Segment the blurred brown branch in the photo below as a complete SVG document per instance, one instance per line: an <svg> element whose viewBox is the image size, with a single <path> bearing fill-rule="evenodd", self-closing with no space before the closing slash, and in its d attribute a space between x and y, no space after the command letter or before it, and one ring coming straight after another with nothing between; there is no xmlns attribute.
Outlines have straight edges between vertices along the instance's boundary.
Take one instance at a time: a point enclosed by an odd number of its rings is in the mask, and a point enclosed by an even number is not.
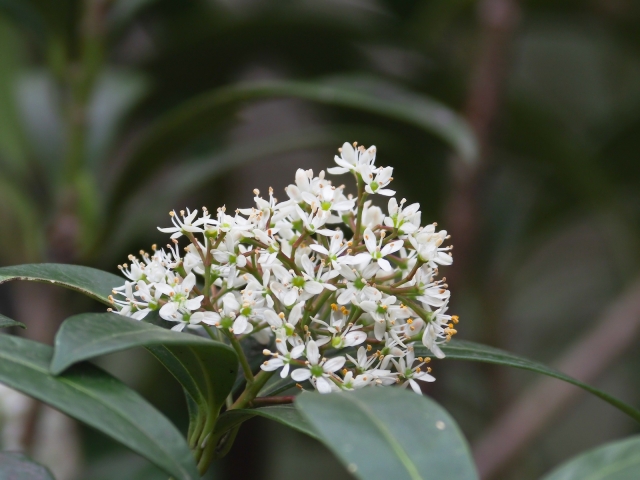
<svg viewBox="0 0 640 480"><path fill-rule="evenodd" d="M477 137L480 148L479 160L471 165L455 157L453 163L453 187L447 211L449 226L455 245L454 283L459 278L464 278L468 264L473 255L472 249L476 243L479 224L478 185L490 152L491 131L498 115L507 72L508 59L511 42L520 19L520 9L516 1L510 0L482 0L478 6L478 13L480 46L478 51L476 64L473 69L465 110L465 114Z"/></svg>
<svg viewBox="0 0 640 480"><path fill-rule="evenodd" d="M543 431L550 421L578 399L583 391L577 387L552 379L544 378L525 390L474 445L474 454L480 474L483 479L493 478L531 442ZM555 364L559 370L584 382L591 382L606 370L618 357L635 344L640 333L640 279L635 284L610 305L602 317L589 332L574 344Z"/></svg>

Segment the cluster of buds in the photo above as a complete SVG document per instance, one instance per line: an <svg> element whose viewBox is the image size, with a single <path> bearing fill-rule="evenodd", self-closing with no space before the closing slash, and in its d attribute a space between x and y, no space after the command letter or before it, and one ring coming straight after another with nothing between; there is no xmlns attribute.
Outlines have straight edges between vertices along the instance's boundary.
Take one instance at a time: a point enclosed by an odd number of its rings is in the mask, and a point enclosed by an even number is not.
<svg viewBox="0 0 640 480"><path fill-rule="evenodd" d="M335 161L339 166L327 169L329 174L353 173L358 187L357 198L344 193L345 186L334 186L322 170L316 177L311 170L297 170L294 183L285 188L288 199L278 203L271 188L267 199L254 189L256 206L228 214L223 206L213 218L208 210L171 212L172 227L158 229L172 236L166 249L153 248L119 267L128 280L112 295L113 311L139 320L155 309L165 321L176 323L171 330L203 327L213 336L235 345L250 336L265 346L266 359L260 368L300 382L307 381L322 393L401 383L420 393L419 381L434 381L427 364L431 358L414 357L413 345L420 341L438 358L445 357L439 346L456 333L457 316L447 314L450 293L444 279L438 280L438 268L452 263L451 248L442 245L448 238L446 231L436 231L436 224L421 226L420 204L396 200L394 191L387 188L392 179L392 167L375 167L376 149L344 143ZM389 197L386 214L369 199L376 194ZM190 241L184 249L178 248L181 236Z"/></svg>

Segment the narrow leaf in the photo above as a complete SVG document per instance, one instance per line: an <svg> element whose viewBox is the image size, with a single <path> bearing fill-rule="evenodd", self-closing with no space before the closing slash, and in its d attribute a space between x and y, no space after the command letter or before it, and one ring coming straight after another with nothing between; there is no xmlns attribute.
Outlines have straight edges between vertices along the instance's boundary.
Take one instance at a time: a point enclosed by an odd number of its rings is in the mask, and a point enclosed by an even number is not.
<svg viewBox="0 0 640 480"><path fill-rule="evenodd" d="M101 370L89 364L78 364L61 376L55 377L48 372L53 352L51 347L36 342L10 335L0 335L0 381L8 386L40 400L106 434L149 460L177 479L190 480L199 478L193 457L180 432L159 412L133 390Z"/></svg>
<svg viewBox="0 0 640 480"><path fill-rule="evenodd" d="M613 442L581 454L571 459L543 478L543 480L632 480L640 478L640 436L635 436L624 440Z"/></svg>
<svg viewBox="0 0 640 480"><path fill-rule="evenodd" d="M408 92L387 83L369 80L365 84L343 79L331 79L323 81L308 82L296 81L267 81L240 83L211 91L195 97L165 114L151 126L138 143L128 160L128 165L120 174L120 183L114 186L111 196L112 204L118 204L129 192L128 179L137 178L152 166L156 166L159 160L175 153L205 132L229 123L229 119L247 102L272 98L298 98L326 105L350 108L393 119L422 129L441 138L452 146L460 156L468 161L474 161L477 155L477 148L474 135L465 121L453 111L444 105L423 95ZM380 95L380 91L387 93L393 91L393 96Z"/></svg>
<svg viewBox="0 0 640 480"><path fill-rule="evenodd" d="M83 266L63 264L25 264L0 268L0 284L14 280L24 280L59 285L82 293L105 304L110 305L108 298L114 288L124 284L124 278L101 270Z"/></svg>
<svg viewBox="0 0 640 480"><path fill-rule="evenodd" d="M16 326L17 327L26 328L26 326L24 323L16 321L5 316L0 314L0 328L7 328Z"/></svg>
<svg viewBox="0 0 640 480"><path fill-rule="evenodd" d="M53 476L47 468L37 463L20 453L8 452L0 452L0 479L7 480L55 480Z"/></svg>
<svg viewBox="0 0 640 480"><path fill-rule="evenodd" d="M413 480L442 479L473 480L478 478L467 444L455 422L442 407L429 398L398 388L371 388L350 392L343 392L326 395L315 393L303 393L296 400L297 407L320 435L323 442L357 478L369 480Z"/></svg>
<svg viewBox="0 0 640 480"><path fill-rule="evenodd" d="M156 326L111 313L86 313L71 317L62 324L55 338L55 353L50 367L52 373L58 374L73 364L102 355L121 351L135 347L147 347L179 381L195 402L200 405L209 404L218 408L223 404L235 381L238 361L235 352L225 344L194 335L166 330Z"/></svg>
<svg viewBox="0 0 640 480"><path fill-rule="evenodd" d="M531 371L559 379L577 386L604 400L636 420L640 423L640 411L620 400L594 387L545 365L492 347L472 342L459 340L450 342L442 347L447 359L451 359L475 361L507 366ZM421 345L415 347L416 356L427 356L431 355L428 349Z"/></svg>
<svg viewBox="0 0 640 480"><path fill-rule="evenodd" d="M278 405L252 409L245 409L231 410L224 413L218 419L215 430L215 434L221 434L246 421L256 416L261 416L268 419L273 420L316 439L319 439L318 435L309 422L300 413L293 405Z"/></svg>
<svg viewBox="0 0 640 480"><path fill-rule="evenodd" d="M575 385L591 393L624 412L640 423L640 411L609 394L543 364L508 352L474 342L457 340L452 341L440 347L446 355L445 360L463 360L489 363L522 369L549 376ZM259 396L272 396L283 392L295 386L296 382L289 377L283 379L276 378L266 384L264 388L259 392ZM414 345L416 356L431 356L432 354L427 348L421 345Z"/></svg>

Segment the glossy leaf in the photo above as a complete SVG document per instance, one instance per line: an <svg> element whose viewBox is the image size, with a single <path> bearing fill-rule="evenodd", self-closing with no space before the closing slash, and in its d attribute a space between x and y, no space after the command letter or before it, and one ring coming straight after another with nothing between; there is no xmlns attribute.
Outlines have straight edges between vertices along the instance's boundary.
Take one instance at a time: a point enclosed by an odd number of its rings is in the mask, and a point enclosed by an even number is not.
<svg viewBox="0 0 640 480"><path fill-rule="evenodd" d="M357 478L369 480L416 480L439 479L476 480L478 476L466 441L456 424L446 411L431 399L401 388L369 388L352 392L342 392L323 395L316 393L303 393L296 399L296 406L318 432L323 442Z"/></svg>
<svg viewBox="0 0 640 480"><path fill-rule="evenodd" d="M7 480L55 480L53 476L47 468L37 463L20 453L8 452L0 452L0 479Z"/></svg>
<svg viewBox="0 0 640 480"><path fill-rule="evenodd" d="M465 360L489 363L527 370L552 377L575 385L597 396L640 422L640 411L607 393L545 365L502 350L473 342L457 340L452 341L440 347L446 355L445 360ZM259 396L274 396L295 386L296 382L288 377L284 379L276 378L266 384L264 388L259 392ZM416 356L432 356L431 352L420 343L414 346Z"/></svg>
<svg viewBox="0 0 640 480"><path fill-rule="evenodd" d="M10 387L42 401L106 434L149 460L177 479L188 480L199 478L191 452L179 431L161 414L142 397L122 383L101 370L89 364L78 364L61 376L55 377L49 373L49 366L53 352L51 347L30 340L8 335L0 335L0 381Z"/></svg>
<svg viewBox="0 0 640 480"><path fill-rule="evenodd" d="M253 409L245 409L231 410L224 413L220 416L217 422L215 432L217 434L221 434L246 421L256 416L260 416L275 421L314 438L319 439L318 435L314 429L310 424L293 405L277 405Z"/></svg>
<svg viewBox="0 0 640 480"><path fill-rule="evenodd" d="M507 366L531 371L559 379L577 386L602 399L640 422L640 411L620 400L600 390L541 363L534 361L488 346L472 342L459 340L450 342L442 347L447 359L468 360ZM415 350L417 356L427 356L432 355L427 348L421 345L416 345Z"/></svg>
<svg viewBox="0 0 640 480"><path fill-rule="evenodd" d="M16 321L5 316L0 314L0 328L7 328L16 326L17 327L26 328L26 326L24 323Z"/></svg>
<svg viewBox="0 0 640 480"><path fill-rule="evenodd" d="M124 278L104 271L84 266L64 264L48 264L27 264L0 268L0 284L14 280L24 280L59 285L82 293L105 304L110 305L108 298L113 288L124 284Z"/></svg>
<svg viewBox="0 0 640 480"><path fill-rule="evenodd" d="M86 313L71 317L62 324L55 338L55 352L50 368L52 373L58 374L73 364L95 357L136 347L147 347L165 366L176 378L197 404L202 406L206 404L219 408L223 404L235 381L238 361L235 352L225 344L191 334L174 332L149 324L111 313Z"/></svg>
<svg viewBox="0 0 640 480"><path fill-rule="evenodd" d="M543 478L543 480L633 480L640 478L640 436L635 436L624 440L613 442L581 454L571 459Z"/></svg>

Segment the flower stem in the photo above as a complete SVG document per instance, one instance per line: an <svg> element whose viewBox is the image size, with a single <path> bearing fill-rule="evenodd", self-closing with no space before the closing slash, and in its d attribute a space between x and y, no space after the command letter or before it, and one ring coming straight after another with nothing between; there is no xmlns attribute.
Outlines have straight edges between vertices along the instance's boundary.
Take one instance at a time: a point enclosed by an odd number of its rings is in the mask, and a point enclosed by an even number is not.
<svg viewBox="0 0 640 480"><path fill-rule="evenodd" d="M353 244L355 245L359 244L362 225L362 219L363 213L364 203L366 196L365 187L365 183L362 178L360 174L356 174L357 176L358 192L358 201L357 199L358 206L356 220L356 225L353 240Z"/></svg>
<svg viewBox="0 0 640 480"><path fill-rule="evenodd" d="M254 381L254 377L252 371L245 354L240 343L233 333L224 332L227 337L230 341L231 345L236 352L238 356L245 378L247 382L247 388L249 388Z"/></svg>
<svg viewBox="0 0 640 480"><path fill-rule="evenodd" d="M247 386L244 391L236 401L229 409L230 410L243 408L249 405L254 400L258 393L275 372L276 371L266 371L262 370L256 375L252 384Z"/></svg>

